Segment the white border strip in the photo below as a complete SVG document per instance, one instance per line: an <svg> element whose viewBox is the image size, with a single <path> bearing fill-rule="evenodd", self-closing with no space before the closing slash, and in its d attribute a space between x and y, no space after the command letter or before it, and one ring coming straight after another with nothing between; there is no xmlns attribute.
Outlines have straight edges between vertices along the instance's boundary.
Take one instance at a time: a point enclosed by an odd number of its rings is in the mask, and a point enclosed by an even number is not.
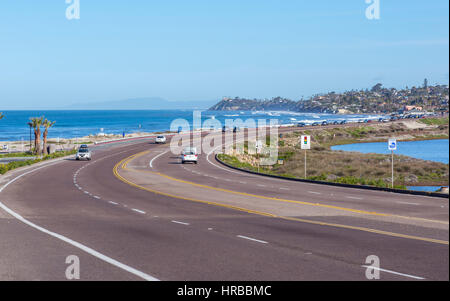
<svg viewBox="0 0 450 301"><path fill-rule="evenodd" d="M121 269L137 276L145 280L150 281L159 281L158 279L145 273L124 264L118 261L100 253L84 245L59 234L52 232L29 221L24 218L23 217L6 206L0 201L0 207L8 213L20 221L29 226L44 233L54 237L67 243L95 257ZM0 193L8 186L17 180L26 175L33 172L48 166L55 165L53 164L37 168L22 174L13 179L4 185L0 189Z"/></svg>

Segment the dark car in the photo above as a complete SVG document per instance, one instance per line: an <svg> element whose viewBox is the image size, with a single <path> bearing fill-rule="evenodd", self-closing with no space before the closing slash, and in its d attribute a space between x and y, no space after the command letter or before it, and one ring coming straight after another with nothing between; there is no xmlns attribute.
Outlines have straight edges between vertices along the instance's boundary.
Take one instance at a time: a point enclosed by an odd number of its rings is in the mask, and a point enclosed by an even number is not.
<svg viewBox="0 0 450 301"><path fill-rule="evenodd" d="M298 123L297 126L298 127L304 127L307 125L305 123L301 122L302 123Z"/></svg>
<svg viewBox="0 0 450 301"><path fill-rule="evenodd" d="M240 129L238 127L234 127L233 130L234 133L238 132Z"/></svg>
<svg viewBox="0 0 450 301"><path fill-rule="evenodd" d="M316 122L312 123L312 126L318 126L321 124L319 122Z"/></svg>
<svg viewBox="0 0 450 301"><path fill-rule="evenodd" d="M332 125L333 124L334 125L338 125L340 123L337 121L333 121Z"/></svg>
<svg viewBox="0 0 450 301"><path fill-rule="evenodd" d="M345 120L343 120L339 123L342 125L346 124L348 122Z"/></svg>
<svg viewBox="0 0 450 301"><path fill-rule="evenodd" d="M324 121L320 124L323 126L329 125L328 124L328 122L326 121Z"/></svg>

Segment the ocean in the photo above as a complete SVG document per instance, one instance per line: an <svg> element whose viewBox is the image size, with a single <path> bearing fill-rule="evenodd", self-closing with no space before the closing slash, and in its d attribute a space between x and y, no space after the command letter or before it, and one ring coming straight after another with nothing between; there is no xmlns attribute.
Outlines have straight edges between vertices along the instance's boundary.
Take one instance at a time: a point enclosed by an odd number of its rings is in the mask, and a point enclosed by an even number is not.
<svg viewBox="0 0 450 301"><path fill-rule="evenodd" d="M193 119L193 110L138 110L134 111L94 110L55 111L3 111L5 117L0 122L0 141L14 141L27 140L29 136L29 127L27 123L30 117L44 116L48 119L57 123L49 131L49 138L74 138L97 134L101 132L108 134L115 134L143 132L153 132L168 131L173 120L181 118L187 120L192 127ZM278 119L278 124L295 124L299 122L311 123L324 121L345 120L349 122L356 121L360 119L378 119L382 115L342 115L307 113L257 111L259 112L239 111L202 111L202 122L207 119L214 118L223 124L226 119L240 119L244 121L250 118L267 120Z"/></svg>

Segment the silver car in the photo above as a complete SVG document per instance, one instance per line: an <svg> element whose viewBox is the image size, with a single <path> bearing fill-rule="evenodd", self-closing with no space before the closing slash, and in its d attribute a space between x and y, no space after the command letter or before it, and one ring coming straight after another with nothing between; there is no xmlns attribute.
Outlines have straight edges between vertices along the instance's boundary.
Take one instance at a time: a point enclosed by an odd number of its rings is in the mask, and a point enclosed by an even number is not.
<svg viewBox="0 0 450 301"><path fill-rule="evenodd" d="M85 147L80 147L76 155L76 160L81 160L85 159L89 161L90 161L92 157L89 149Z"/></svg>

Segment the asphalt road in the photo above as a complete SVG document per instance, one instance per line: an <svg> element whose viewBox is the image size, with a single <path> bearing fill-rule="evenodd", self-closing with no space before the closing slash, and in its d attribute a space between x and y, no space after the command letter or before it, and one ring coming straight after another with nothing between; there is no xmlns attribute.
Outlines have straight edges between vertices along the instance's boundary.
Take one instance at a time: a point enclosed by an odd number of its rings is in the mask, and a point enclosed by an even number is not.
<svg viewBox="0 0 450 301"><path fill-rule="evenodd" d="M65 280L66 256L75 255L80 258L80 280L366 280L366 257L375 254L380 260L381 280L448 280L448 200L444 199L308 184L261 177L227 169L215 161L213 155L202 154L198 165L181 164L176 156L167 151L169 145L154 145L151 139L98 146L94 150L94 159L89 162L66 159L12 173L0 180L0 240L5 243L0 244L0 280Z"/></svg>

